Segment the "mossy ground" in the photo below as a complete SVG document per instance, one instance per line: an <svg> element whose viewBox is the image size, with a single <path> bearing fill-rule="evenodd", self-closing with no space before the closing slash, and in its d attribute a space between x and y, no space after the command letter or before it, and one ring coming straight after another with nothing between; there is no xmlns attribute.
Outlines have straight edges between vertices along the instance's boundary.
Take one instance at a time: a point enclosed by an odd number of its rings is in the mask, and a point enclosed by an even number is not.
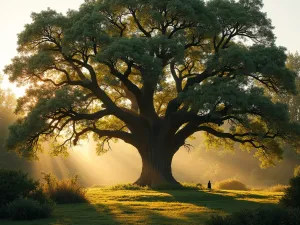
<svg viewBox="0 0 300 225"><path fill-rule="evenodd" d="M52 218L43 220L25 221L16 221L0 220L0 225L71 225L128 224L153 224L157 225L162 224L197 224L201 225L214 213L221 214L225 214L240 210L244 208L267 207L276 207L279 200L283 193L276 192L256 191L228 191L216 190L211 192L203 190L161 190L157 191L149 190L114 190L98 188L91 188L86 192L90 203L77 204L57 205Z"/></svg>

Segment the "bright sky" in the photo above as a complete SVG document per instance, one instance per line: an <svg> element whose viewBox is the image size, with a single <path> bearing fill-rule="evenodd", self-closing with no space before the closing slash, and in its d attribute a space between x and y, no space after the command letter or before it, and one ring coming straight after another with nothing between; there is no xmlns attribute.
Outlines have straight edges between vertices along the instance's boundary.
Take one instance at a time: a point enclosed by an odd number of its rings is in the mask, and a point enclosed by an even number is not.
<svg viewBox="0 0 300 225"><path fill-rule="evenodd" d="M0 74L4 74L3 71L5 65L9 64L11 59L17 54L16 47L17 49L17 34L21 32L26 24L31 22L31 18L30 16L32 12L39 12L48 8L55 9L56 11L65 13L69 9L78 9L80 4L84 2L84 0L0 0L0 29L1 33L0 40ZM3 83L4 88L9 87L13 89L17 96L19 96L23 93L22 89L17 88L13 85L10 85L6 82Z"/></svg>
<svg viewBox="0 0 300 225"><path fill-rule="evenodd" d="M21 32L25 24L30 22L31 20L30 16L31 12L38 12L49 7L60 12L65 12L69 9L78 9L79 5L85 0L8 0L6 1L2 0L0 11L0 28L1 32L0 41L0 73L3 73L4 66L10 63L10 59L16 55L17 41L17 34ZM277 45L285 46L290 52L300 51L300 13L299 15L300 4L300 0L263 0L265 5L263 11L267 12L268 17L271 19L275 28L275 34L277 37ZM6 83L3 86L13 88L16 94L19 95L23 92L13 86Z"/></svg>

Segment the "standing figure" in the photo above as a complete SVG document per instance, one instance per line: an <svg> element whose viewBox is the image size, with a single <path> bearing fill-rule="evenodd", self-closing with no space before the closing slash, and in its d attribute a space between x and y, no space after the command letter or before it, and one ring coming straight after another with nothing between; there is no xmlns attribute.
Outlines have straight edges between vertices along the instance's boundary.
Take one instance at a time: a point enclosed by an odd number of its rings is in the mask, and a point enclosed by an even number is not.
<svg viewBox="0 0 300 225"><path fill-rule="evenodd" d="M211 184L210 179L207 186L207 187L210 191L211 189Z"/></svg>

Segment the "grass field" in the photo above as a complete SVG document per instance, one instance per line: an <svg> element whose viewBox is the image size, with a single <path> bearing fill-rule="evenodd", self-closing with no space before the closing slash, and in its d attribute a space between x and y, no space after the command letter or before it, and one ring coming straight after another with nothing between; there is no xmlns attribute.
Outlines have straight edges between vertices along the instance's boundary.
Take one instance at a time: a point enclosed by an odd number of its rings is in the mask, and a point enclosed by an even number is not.
<svg viewBox="0 0 300 225"><path fill-rule="evenodd" d="M240 210L244 208L267 207L277 207L277 203L282 193L275 192L253 191L223 191L219 190L210 192L206 191L186 190L159 191L143 190L109 190L98 188L89 188L87 194L90 201L90 204L57 205L52 218L48 219L23 222L17 221L0 220L0 225L95 225L103 224L107 225L112 224L153 224L157 225L162 224L197 224L201 225L208 219L211 214L225 214Z"/></svg>

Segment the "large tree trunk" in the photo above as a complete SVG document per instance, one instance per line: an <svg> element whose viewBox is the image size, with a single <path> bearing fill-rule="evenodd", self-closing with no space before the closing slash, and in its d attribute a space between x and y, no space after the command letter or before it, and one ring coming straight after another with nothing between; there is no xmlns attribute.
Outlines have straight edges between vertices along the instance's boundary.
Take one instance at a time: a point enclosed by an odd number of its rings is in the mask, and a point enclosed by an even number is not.
<svg viewBox="0 0 300 225"><path fill-rule="evenodd" d="M169 149L163 149L159 147L152 146L150 147L143 147L143 149L139 149L140 154L142 159L142 171L139 179L134 183L143 186L148 186L153 187L163 185L180 185L174 178L172 174L171 164L174 152Z"/></svg>

